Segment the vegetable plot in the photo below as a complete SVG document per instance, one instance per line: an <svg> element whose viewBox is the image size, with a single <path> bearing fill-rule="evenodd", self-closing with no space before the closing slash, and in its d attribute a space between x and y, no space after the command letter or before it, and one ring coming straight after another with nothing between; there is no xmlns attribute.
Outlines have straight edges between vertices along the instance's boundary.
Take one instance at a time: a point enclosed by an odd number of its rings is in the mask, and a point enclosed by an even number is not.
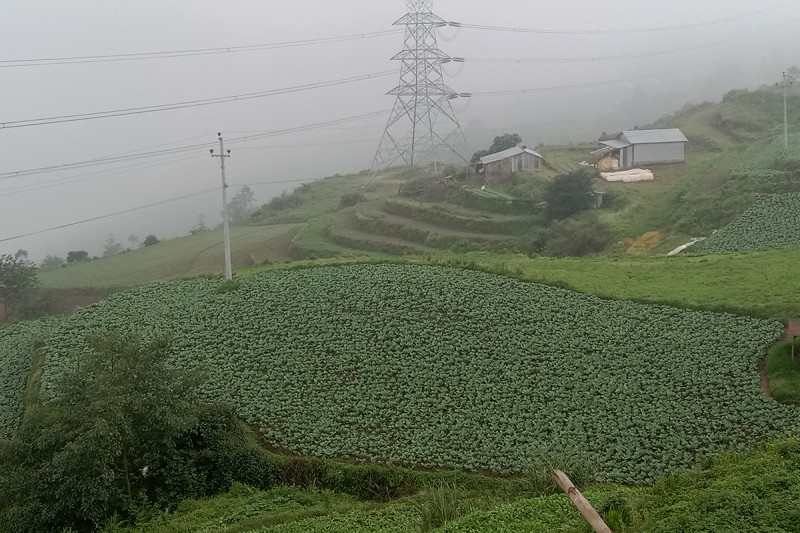
<svg viewBox="0 0 800 533"><path fill-rule="evenodd" d="M21 421L24 409L24 396L28 378L31 368L35 341L45 339L56 323L58 319L45 319L36 321L13 324L0 328L0 438L10 437Z"/></svg>
<svg viewBox="0 0 800 533"><path fill-rule="evenodd" d="M800 246L800 193L778 195L761 195L756 203L738 219L709 238L701 247L701 252L709 254L755 251L771 248Z"/></svg>
<svg viewBox="0 0 800 533"><path fill-rule="evenodd" d="M221 280L199 279L149 286L117 295L68 317L52 335L43 382L45 393L53 394L53 381L72 365L89 332L127 329L145 337L168 335L173 338L175 366L204 370L208 378L201 391L211 401L233 403L243 418L259 427L269 442L299 452L331 457L507 473L524 471L529 460L543 449L583 448L601 469L604 479L640 484L693 463L699 457L727 446L784 433L799 422L798 411L764 397L755 368L765 349L780 333L782 324L743 317L613 301L468 270L406 265L354 265L339 267L274 272L243 278L237 291L216 293Z"/></svg>

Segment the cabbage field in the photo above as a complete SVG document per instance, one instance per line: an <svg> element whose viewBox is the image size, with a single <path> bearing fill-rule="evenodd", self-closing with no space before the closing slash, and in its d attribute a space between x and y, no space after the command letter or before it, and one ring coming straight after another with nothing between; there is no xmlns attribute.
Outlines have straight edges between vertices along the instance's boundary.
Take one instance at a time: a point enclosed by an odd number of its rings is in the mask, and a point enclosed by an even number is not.
<svg viewBox="0 0 800 533"><path fill-rule="evenodd" d="M7 438L15 430L22 418L24 407L24 396L28 378L31 368L34 350L34 344L37 340L48 336L58 319L47 319L9 325L0 328L0 438Z"/></svg>
<svg viewBox="0 0 800 533"><path fill-rule="evenodd" d="M777 195L761 195L755 204L738 219L715 234L702 244L699 252L710 254L757 251L771 248L800 246L800 193Z"/></svg>
<svg viewBox="0 0 800 533"><path fill-rule="evenodd" d="M50 337L42 390L52 396L55 379L74 364L76 353L86 349L86 334L110 330L133 331L146 338L167 334L173 341L175 366L203 370L208 377L200 392L209 400L230 403L274 445L309 454L402 464L510 473L523 471L532 458L546 449L582 448L601 469L604 479L639 484L692 464L700 457L722 447L783 434L800 423L798 411L770 400L761 392L755 364L781 332L781 324L744 317L614 301L474 271L440 267L401 265L355 265L314 269L278 271L239 278L240 288L226 293L220 279L197 279L153 285L119 294L64 319ZM16 350L15 345L5 344L0 350Z"/></svg>

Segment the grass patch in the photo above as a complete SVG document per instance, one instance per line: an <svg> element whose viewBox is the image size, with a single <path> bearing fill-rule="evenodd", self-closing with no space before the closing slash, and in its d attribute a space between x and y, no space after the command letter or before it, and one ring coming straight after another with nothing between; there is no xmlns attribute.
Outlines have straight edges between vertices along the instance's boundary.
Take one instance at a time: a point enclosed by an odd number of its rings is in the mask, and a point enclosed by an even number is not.
<svg viewBox="0 0 800 533"><path fill-rule="evenodd" d="M792 359L791 342L778 344L770 351L767 362L767 373L769 378L771 397L780 402L800 406L800 338L795 343L795 360Z"/></svg>

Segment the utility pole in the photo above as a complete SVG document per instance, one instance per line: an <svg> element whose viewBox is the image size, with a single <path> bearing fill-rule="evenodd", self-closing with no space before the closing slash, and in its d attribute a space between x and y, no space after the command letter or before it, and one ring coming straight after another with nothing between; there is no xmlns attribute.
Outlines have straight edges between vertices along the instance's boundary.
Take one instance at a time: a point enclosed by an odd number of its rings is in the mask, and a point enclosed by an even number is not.
<svg viewBox="0 0 800 533"><path fill-rule="evenodd" d="M229 223L227 197L227 189L225 160L230 157L230 150L225 151L223 138L221 133L218 133L220 148L220 155L214 154L214 149L210 150L212 157L220 158L222 185L223 219L224 246L225 248L225 267L227 280L232 280L231 251L230 244Z"/></svg>
<svg viewBox="0 0 800 533"><path fill-rule="evenodd" d="M783 80L781 84L783 86L784 108L784 137L785 151L788 152L789 148L788 123L788 107L787 98L788 86L792 84L786 72L783 72Z"/></svg>

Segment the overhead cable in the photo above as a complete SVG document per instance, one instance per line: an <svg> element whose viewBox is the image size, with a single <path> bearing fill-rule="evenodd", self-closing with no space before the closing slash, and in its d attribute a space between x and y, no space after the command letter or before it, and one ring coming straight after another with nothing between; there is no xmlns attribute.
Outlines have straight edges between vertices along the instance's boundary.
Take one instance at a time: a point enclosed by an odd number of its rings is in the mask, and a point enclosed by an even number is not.
<svg viewBox="0 0 800 533"><path fill-rule="evenodd" d="M95 217L44 229L31 232L6 238L0 239L0 243L53 231L86 223L105 219L134 212L141 210L166 204L214 192L218 192L219 188L215 188L186 195L179 197L150 204Z"/></svg>
<svg viewBox="0 0 800 533"><path fill-rule="evenodd" d="M12 68L57 65L144 60L196 56L257 51L264 50L305 46L372 38L399 34L405 30L392 30L364 33L345 36L271 43L223 47L136 53L96 55L0 60L0 68Z"/></svg>
<svg viewBox="0 0 800 533"><path fill-rule="evenodd" d="M218 187L185 195L178 197L120 211L52 227L10 237L0 239L0 243L50 232L87 223L101 220L171 203L219 191ZM293 179L291 180L282 180L270 182L255 183L247 185L230 185L235 188L249 186L306 182L319 181L315 179Z"/></svg>
<svg viewBox="0 0 800 533"><path fill-rule="evenodd" d="M675 31L702 28L734 22L776 10L789 5L795 5L796 1L792 0L756 11L732 17L703 22L680 25L653 27L645 27L621 29L586 29L588 30L509 27L462 23L449 21L444 25L452 27L479 30L524 33L570 35L611 35Z"/></svg>
<svg viewBox="0 0 800 533"><path fill-rule="evenodd" d="M7 129L57 124L62 123L91 120L140 114L211 105L229 102L247 100L292 93L345 84L393 75L397 72L393 70L330 81L251 93L214 98L173 103L97 112L81 114L65 115L4 122L0 123L0 129Z"/></svg>
<svg viewBox="0 0 800 533"><path fill-rule="evenodd" d="M171 154L183 153L206 148L211 143L200 143L191 145L146 152L132 152L76 162L22 170L0 173L0 179L8 179L38 174L60 171L68 169L82 168L106 164L110 164ZM263 132L227 140L228 143L239 143L251 140L283 135L291 133L301 132L354 121L386 115L391 110L383 110L308 125Z"/></svg>
<svg viewBox="0 0 800 533"><path fill-rule="evenodd" d="M463 93L452 96L454 97L498 96L548 92L592 87L605 86L663 76L711 66L716 64L727 63L728 61L723 60L719 61L656 73L631 77L577 84L553 86L528 89Z"/></svg>

